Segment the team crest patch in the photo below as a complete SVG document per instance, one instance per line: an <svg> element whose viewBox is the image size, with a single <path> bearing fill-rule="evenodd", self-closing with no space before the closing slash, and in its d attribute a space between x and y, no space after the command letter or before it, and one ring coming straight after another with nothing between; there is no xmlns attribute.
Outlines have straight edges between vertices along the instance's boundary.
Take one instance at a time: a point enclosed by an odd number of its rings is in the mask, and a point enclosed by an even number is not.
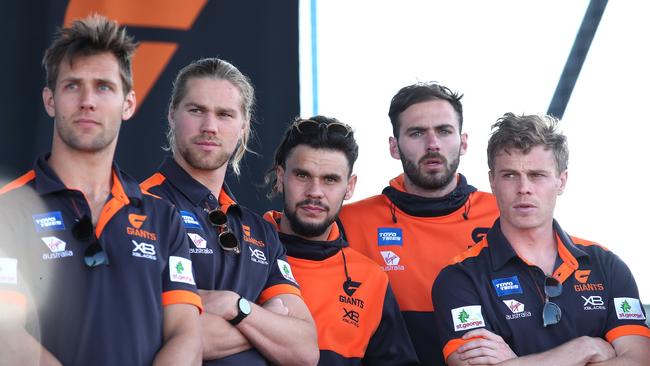
<svg viewBox="0 0 650 366"><path fill-rule="evenodd" d="M623 297L624 298L614 298L614 306L616 313L618 319L623 319L642 320L646 319L646 318L641 307L639 299Z"/></svg>
<svg viewBox="0 0 650 366"><path fill-rule="evenodd" d="M194 213L187 211L181 210L180 212L183 220L184 226L185 228L200 229L202 230L202 227L196 216Z"/></svg>
<svg viewBox="0 0 650 366"><path fill-rule="evenodd" d="M518 280L518 276L511 276L513 277L493 279L492 282L494 287L496 291L497 296L501 297L503 296L515 294L523 294L523 290Z"/></svg>
<svg viewBox="0 0 650 366"><path fill-rule="evenodd" d="M451 310L452 317L455 331L463 331L475 328L485 327L485 322L481 312L481 305L472 305L456 308Z"/></svg>
<svg viewBox="0 0 650 366"><path fill-rule="evenodd" d="M288 262L285 261L278 258L277 263L281 273L284 278L293 282L297 284L297 281L296 281L294 276L293 276L291 268Z"/></svg>
<svg viewBox="0 0 650 366"><path fill-rule="evenodd" d="M401 246L403 243L402 228L377 228L378 236L378 246L397 245Z"/></svg>
<svg viewBox="0 0 650 366"><path fill-rule="evenodd" d="M63 221L61 211L53 211L45 213L32 215L35 228L37 232L50 231L60 231L65 230L65 226Z"/></svg>

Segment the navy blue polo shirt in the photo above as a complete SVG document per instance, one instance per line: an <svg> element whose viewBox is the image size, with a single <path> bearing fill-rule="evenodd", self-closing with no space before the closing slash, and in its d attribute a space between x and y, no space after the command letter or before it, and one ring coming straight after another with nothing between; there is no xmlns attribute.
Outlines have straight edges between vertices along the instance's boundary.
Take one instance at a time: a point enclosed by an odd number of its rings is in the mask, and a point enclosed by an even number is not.
<svg viewBox="0 0 650 366"><path fill-rule="evenodd" d="M142 193L136 181L123 174L114 165L111 193L94 228L95 235L108 257L110 264L88 269L84 262L84 253L90 242L76 239L71 233L76 221L85 215L92 216L83 192L66 187L46 162L47 157L40 157L33 170L0 190L0 301L25 306L27 313L27 330L64 365L150 365L163 343L163 305L185 303L201 306L194 282L187 237L180 224L180 217L170 204L158 198Z"/></svg>
<svg viewBox="0 0 650 366"><path fill-rule="evenodd" d="M599 245L589 241L569 236L554 221L554 227L558 248L558 256L553 276L562 283L562 294L549 300L561 307L562 315L558 324L543 327L542 312L545 301L544 289L545 275L540 268L519 257L501 231L498 219L485 238L478 244L454 259L454 263L442 270L432 287L432 301L435 308L435 325L438 329L445 359L467 341L461 339L462 335L472 329L483 327L501 336L518 356L539 353L555 347L581 336L601 337L610 342L619 337L627 335L638 335L650 337L650 330L645 324L645 313L640 301L636 284L630 270L616 255Z"/></svg>
<svg viewBox="0 0 650 366"><path fill-rule="evenodd" d="M191 240L190 251L196 274L197 288L209 290L230 290L261 305L272 297L282 294L294 294L301 296L299 288L291 272L291 268L286 257L286 251L278 239L278 235L272 225L245 207L238 205L225 183L218 197L214 196L210 190L192 177L169 156L164 161L156 173L141 184L142 188L173 203L181 213L183 224ZM209 224L207 212L218 207L227 214L227 227L235 234L241 246L241 253L225 252L218 244L218 230ZM265 365L266 361L254 348L228 357L207 362L204 364L217 365L243 364L250 365Z"/></svg>

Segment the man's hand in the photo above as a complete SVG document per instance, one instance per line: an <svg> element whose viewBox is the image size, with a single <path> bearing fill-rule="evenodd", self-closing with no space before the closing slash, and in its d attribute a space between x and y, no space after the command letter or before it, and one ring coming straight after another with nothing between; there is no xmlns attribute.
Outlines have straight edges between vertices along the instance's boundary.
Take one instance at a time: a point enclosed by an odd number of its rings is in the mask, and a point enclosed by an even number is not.
<svg viewBox="0 0 650 366"><path fill-rule="evenodd" d="M237 305L237 300L239 299L240 295L232 291L210 290L199 290L198 291L204 307L204 311L218 316L226 320L234 319L238 314Z"/></svg>
<svg viewBox="0 0 650 366"><path fill-rule="evenodd" d="M511 359L518 357L511 349L509 345L499 336L483 328L466 332L461 339L467 340L474 339L459 347L456 351L460 360L464 361L468 364L477 365L493 365Z"/></svg>
<svg viewBox="0 0 650 366"><path fill-rule="evenodd" d="M591 356L587 359L587 363L593 363L606 361L615 357L616 357L616 352L612 345L603 339L598 337L592 337L585 336L577 338L577 341L580 342L580 349L584 351L589 353Z"/></svg>

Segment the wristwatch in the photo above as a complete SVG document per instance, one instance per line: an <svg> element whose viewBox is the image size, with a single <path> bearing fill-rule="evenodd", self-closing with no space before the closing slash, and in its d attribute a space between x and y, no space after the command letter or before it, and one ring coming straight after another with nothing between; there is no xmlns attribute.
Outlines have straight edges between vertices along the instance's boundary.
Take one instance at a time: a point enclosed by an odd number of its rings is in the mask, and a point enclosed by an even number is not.
<svg viewBox="0 0 650 366"><path fill-rule="evenodd" d="M252 308L250 302L246 299L241 296L240 296L237 302L238 312L237 316L229 321L231 325L235 326L238 324L251 313Z"/></svg>

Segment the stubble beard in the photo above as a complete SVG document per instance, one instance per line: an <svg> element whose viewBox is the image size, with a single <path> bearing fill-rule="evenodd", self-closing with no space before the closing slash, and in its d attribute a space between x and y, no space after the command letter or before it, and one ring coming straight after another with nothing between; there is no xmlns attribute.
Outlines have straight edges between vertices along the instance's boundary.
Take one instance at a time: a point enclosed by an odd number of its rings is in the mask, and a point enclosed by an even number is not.
<svg viewBox="0 0 650 366"><path fill-rule="evenodd" d="M119 132L114 135L116 136L108 136L108 132L103 128L98 134L92 138L89 142L85 141L86 139L71 126L66 126L58 121L55 122L56 128L56 132L62 142L71 149L84 152L93 153L105 150L117 137Z"/></svg>
<svg viewBox="0 0 650 366"><path fill-rule="evenodd" d="M223 149L215 151L213 155L202 153L204 152L193 150L188 146L176 141L177 151L181 156L192 168L200 170L215 170L220 168L227 163L232 155L232 152L223 151ZM189 143L193 145L194 141L200 139L196 137Z"/></svg>

